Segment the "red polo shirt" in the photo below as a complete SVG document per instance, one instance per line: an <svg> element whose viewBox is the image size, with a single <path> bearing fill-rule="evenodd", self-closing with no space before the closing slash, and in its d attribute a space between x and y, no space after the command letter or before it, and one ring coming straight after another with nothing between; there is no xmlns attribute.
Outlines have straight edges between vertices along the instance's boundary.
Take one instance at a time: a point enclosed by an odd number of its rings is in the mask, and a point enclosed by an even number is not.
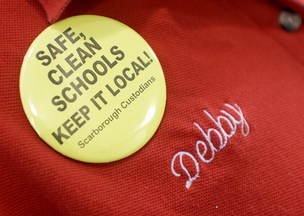
<svg viewBox="0 0 304 216"><path fill-rule="evenodd" d="M299 0L283 0L278 2L257 0L243 1L232 0L206 1L144 1L109 0L105 1L55 0L1 0L1 26L0 30L1 46L0 98L1 104L0 145L0 215L192 215L304 215L304 140L304 113L304 25L293 31L286 31L279 24L279 14L286 7L304 16L304 2ZM76 161L63 156L52 149L41 140L32 128L23 111L19 93L19 76L23 57L34 38L52 23L65 18L83 14L90 14L106 16L124 23L139 33L151 45L162 65L167 83L167 103L164 117L155 135L141 150L122 160L106 164L90 164Z"/></svg>

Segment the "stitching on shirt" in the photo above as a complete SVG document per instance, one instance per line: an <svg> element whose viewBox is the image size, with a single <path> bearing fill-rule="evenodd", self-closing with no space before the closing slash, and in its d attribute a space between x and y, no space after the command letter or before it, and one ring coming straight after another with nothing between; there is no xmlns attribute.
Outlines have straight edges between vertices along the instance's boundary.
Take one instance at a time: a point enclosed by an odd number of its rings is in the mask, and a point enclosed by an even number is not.
<svg viewBox="0 0 304 216"><path fill-rule="evenodd" d="M225 148L228 142L228 139L232 137L236 132L239 125L241 126L241 132L243 136L248 136L250 132L250 128L248 123L245 118L241 109L237 104L231 105L225 102L224 106L232 112L232 113L225 110L219 110L224 115L219 115L218 117L214 118L207 110L203 110L204 114L217 126L214 128L209 128L207 131L202 128L201 125L195 122L193 123L196 127L201 133L204 139L197 140L195 147L197 157L204 163L209 163L213 161L215 157L216 153ZM175 170L177 164L188 178L185 184L185 188L189 189L194 181L199 177L200 172L200 168L199 163L195 156L191 153L186 151L178 151L173 157L171 163L171 171L173 175L177 177L181 177L183 175ZM184 160L185 157L188 157L187 163L189 166L189 161L193 162L191 169L185 165ZM212 135L217 136L218 140L217 146L212 141ZM210 158L206 158L207 151L211 151L211 155ZM225 122L228 127L228 130L223 128L223 122ZM195 168L195 172L193 172L193 164ZM193 175L189 174L191 173L196 173ZM179 158L179 160L176 159Z"/></svg>
<svg viewBox="0 0 304 216"><path fill-rule="evenodd" d="M195 158L191 153L183 151L181 151L174 155L174 156L172 160L171 167L172 172L175 176L180 177L181 175L181 174L176 172L174 168L174 162L179 155L179 162L182 169L186 174L188 177L188 179L185 184L186 188L190 188L191 185L193 181L197 179L199 176L199 164ZM196 170L196 174L192 177L186 167L184 166L183 161L183 156L185 155L191 158L193 161L195 165Z"/></svg>

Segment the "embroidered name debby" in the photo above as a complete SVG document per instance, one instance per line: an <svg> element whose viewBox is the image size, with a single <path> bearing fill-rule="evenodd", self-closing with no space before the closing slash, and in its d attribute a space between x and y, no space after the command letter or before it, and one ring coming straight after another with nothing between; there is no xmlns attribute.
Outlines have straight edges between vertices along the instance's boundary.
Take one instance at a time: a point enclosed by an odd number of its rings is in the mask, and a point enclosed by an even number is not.
<svg viewBox="0 0 304 216"><path fill-rule="evenodd" d="M199 177L200 171L200 166L199 162L209 163L213 161L217 153L227 146L228 140L240 130L243 136L249 136L250 128L245 118L241 109L237 104L231 105L227 103L223 105L227 108L224 110L220 110L221 115L220 115L215 118L206 110L203 110L203 113L211 120L215 127L213 128L204 129L198 122L194 122L194 126L199 130L203 138L196 141L195 147L196 155L186 151L180 151L175 154L172 159L171 164L171 170L174 176L179 177L185 174L188 178L185 184L186 188L190 188L193 182ZM180 171L176 171L177 166Z"/></svg>

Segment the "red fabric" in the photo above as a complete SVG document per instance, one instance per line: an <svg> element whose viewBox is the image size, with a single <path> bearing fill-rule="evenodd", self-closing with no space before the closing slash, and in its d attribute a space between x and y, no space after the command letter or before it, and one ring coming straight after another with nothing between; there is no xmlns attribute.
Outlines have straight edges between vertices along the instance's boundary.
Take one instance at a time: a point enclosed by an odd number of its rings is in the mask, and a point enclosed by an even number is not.
<svg viewBox="0 0 304 216"><path fill-rule="evenodd" d="M304 1L302 0L280 0L278 1L286 5L286 7L287 7L297 12L297 13L301 13L303 16L304 12Z"/></svg>
<svg viewBox="0 0 304 216"><path fill-rule="evenodd" d="M140 151L125 159L107 164L87 164L69 159L54 151L37 136L24 114L19 95L19 75L23 57L34 38L49 25L40 3L33 0L1 0L0 31L1 46L0 131L1 136L0 167L1 178L0 187L0 215L182 215L303 215L304 189L304 145L303 141L304 73L304 26L294 32L286 32L278 24L278 14L285 5L261 0L241 1L236 0L206 1L162 1L111 0L105 1L72 1L59 19L81 14L103 15L121 21L134 29L147 40L159 58L165 74L167 85L167 105L163 120L156 134ZM226 146L216 153L210 163L203 162L196 152L196 144L199 140L208 143L195 123L206 131L210 128L219 129L206 112L215 118L224 114L219 110L224 110L238 119L238 115L224 104L239 105L250 128L249 134L244 136L241 124L237 124L235 134L229 138ZM188 189L184 186L188 178L177 162L174 168L182 175L176 178L171 170L172 158L180 151L188 152L197 160L200 173ZM190 158L185 157L184 163L193 177L197 169ZM212 132L212 142L219 144L219 138ZM227 122L222 121L225 130L229 127Z"/></svg>
<svg viewBox="0 0 304 216"><path fill-rule="evenodd" d="M52 23L56 22L58 18L59 18L61 14L68 5L69 4L71 0L39 0L41 3L47 14L48 21L51 23Z"/></svg>

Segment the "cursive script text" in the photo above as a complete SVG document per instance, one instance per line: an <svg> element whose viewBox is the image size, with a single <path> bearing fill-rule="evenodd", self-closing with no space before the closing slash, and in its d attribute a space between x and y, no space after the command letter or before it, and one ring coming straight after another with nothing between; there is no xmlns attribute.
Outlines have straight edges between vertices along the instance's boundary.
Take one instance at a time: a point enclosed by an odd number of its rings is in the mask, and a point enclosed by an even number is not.
<svg viewBox="0 0 304 216"><path fill-rule="evenodd" d="M232 105L225 103L226 110L220 110L221 115L220 115L215 118L206 110L202 110L208 118L214 123L216 127L204 130L199 123L194 122L194 126L199 130L201 134L203 139L197 140L195 147L197 158L198 156L199 160L205 163L209 163L214 160L216 153L226 147L229 138L231 138L236 132L239 126L243 136L249 136L250 128L246 120L240 107L236 104ZM179 177L183 174L176 171L175 167L178 165L184 173L188 178L185 184L186 188L190 188L194 180L196 180L199 176L200 170L199 163L195 156L189 152L183 151L178 151L173 157L171 163L171 170L174 176ZM195 172L193 172L193 167L195 167Z"/></svg>

